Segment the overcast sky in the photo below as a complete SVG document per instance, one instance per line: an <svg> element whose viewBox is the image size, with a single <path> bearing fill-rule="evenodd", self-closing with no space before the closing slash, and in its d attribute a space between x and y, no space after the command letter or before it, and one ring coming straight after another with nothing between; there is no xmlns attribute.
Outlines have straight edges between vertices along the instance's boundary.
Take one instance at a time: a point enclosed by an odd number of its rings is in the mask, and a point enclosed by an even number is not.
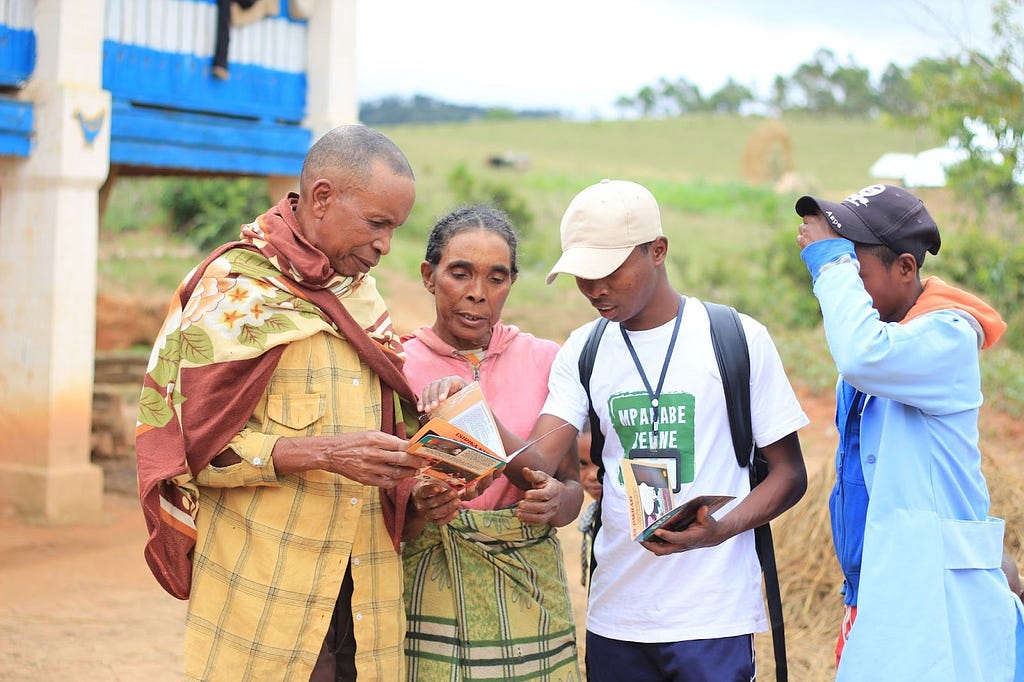
<svg viewBox="0 0 1024 682"><path fill-rule="evenodd" d="M818 48L830 48L842 64L851 59L869 70L875 82L890 62L905 67L925 56L937 57L955 53L963 46L982 47L990 37L990 0L681 0L360 0L357 7L357 84L359 100L420 94L459 104L555 109L579 118L615 115L614 101L621 95L634 95L641 86L655 84L659 78L683 78L697 85L706 97L722 86L730 75L762 97L767 95L775 75L789 76L799 64L810 61Z"/></svg>

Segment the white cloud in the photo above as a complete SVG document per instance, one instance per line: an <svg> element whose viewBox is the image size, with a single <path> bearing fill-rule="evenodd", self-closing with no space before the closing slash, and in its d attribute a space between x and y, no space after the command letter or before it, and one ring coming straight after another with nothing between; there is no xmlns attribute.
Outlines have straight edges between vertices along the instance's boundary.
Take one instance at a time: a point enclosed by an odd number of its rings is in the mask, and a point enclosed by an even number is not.
<svg viewBox="0 0 1024 682"><path fill-rule="evenodd" d="M361 0L358 6L358 83L360 99L420 93L453 102L559 109L584 117L594 112L612 113L614 100L662 77L692 81L707 95L731 77L765 95L776 75L788 76L820 48L829 48L844 64L850 57L877 77L890 62L906 66L920 58L954 53L962 44L979 45L991 16L985 0L862 0L856 4L834 0L717 0L713 3L694 0L518 0L512 3L489 0Z"/></svg>

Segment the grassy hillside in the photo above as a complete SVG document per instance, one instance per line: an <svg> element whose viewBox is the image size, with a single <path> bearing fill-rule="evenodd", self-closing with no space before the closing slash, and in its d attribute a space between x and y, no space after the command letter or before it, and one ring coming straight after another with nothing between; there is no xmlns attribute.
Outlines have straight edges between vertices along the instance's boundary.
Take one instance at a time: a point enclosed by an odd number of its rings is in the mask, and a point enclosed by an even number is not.
<svg viewBox="0 0 1024 682"><path fill-rule="evenodd" d="M479 185L496 187L522 201L532 216L531 224L520 224L522 273L507 304L505 319L548 338L560 339L593 315L568 276L547 287L542 280L559 253L558 225L564 208L578 190L604 177L636 180L650 187L660 201L664 228L670 239L670 274L676 286L687 293L731 303L757 316L769 326L795 379L812 389L828 388L834 378L820 332L787 329L798 317L816 309L793 242L798 219L791 210L796 196L807 191L838 199L872 181L867 168L886 151L915 152L939 143L933 137L864 120L792 118L770 123L758 119L701 115L662 120L582 122L522 120L407 126L381 128L406 151L417 175L417 204L377 273L386 296L424 308L421 318L430 316L430 299L414 295L427 233L437 218L459 203L448 179L458 166ZM151 228L166 220L159 209L161 191L179 179L124 179L115 186L104 224L100 281L103 288L134 293L150 291L167 293L194 262L194 255L181 245L154 238ZM746 182L743 158L748 145L771 128L765 156L791 154L790 187L778 193L767 183ZM1024 412L1024 373L1015 355L996 352L988 359L999 401L1014 412ZM793 278L763 285L753 274L764 268L770 245L787 256ZM945 231L958 220L945 190L920 191ZM507 152L523 154L530 160L525 170L490 167L487 158ZM235 216L239 223L252 216Z"/></svg>

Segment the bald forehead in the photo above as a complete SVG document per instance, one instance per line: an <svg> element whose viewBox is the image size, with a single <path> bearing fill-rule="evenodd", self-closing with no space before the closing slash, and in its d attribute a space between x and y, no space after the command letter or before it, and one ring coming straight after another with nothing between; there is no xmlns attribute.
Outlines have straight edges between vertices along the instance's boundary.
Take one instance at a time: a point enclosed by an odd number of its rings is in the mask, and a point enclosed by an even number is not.
<svg viewBox="0 0 1024 682"><path fill-rule="evenodd" d="M309 183L324 177L346 184L362 184L372 173L378 163L382 163L397 175L413 178L412 170L405 155L390 139L374 129L358 125L336 127L318 140L310 149L304 162L300 177L300 185L304 190Z"/></svg>

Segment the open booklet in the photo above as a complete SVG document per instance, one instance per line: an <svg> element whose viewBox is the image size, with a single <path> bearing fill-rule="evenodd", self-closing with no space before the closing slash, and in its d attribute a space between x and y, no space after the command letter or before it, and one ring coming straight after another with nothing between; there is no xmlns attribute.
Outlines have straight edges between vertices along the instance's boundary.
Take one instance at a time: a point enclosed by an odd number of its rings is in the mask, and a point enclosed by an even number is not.
<svg viewBox="0 0 1024 682"><path fill-rule="evenodd" d="M472 382L445 400L433 413L432 417L411 439L411 444L407 451L431 462L420 473L421 479L441 481L454 488L461 488L506 466L507 459L496 423L478 382Z"/></svg>
<svg viewBox="0 0 1024 682"><path fill-rule="evenodd" d="M675 501L666 462L658 460L638 460L622 459L622 470L630 519L631 534L634 540L645 541L651 538L656 530L662 528L672 531L681 531L695 521L700 507L708 505L711 514L735 498L730 495L699 495L678 503Z"/></svg>

